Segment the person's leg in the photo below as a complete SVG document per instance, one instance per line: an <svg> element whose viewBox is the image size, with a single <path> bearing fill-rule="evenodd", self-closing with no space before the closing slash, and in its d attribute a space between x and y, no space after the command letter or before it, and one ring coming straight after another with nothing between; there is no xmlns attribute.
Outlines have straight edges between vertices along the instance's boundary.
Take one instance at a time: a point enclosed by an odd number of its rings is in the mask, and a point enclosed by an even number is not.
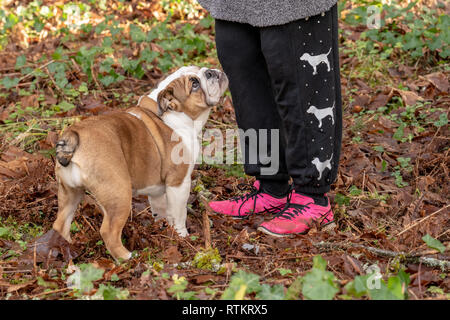
<svg viewBox="0 0 450 320"><path fill-rule="evenodd" d="M271 235L280 236L308 232L313 221L323 226L330 224L334 219L330 204L325 194L329 190L337 175L341 147L342 127L342 113L339 68L337 9L336 5L325 14L299 20L282 26L261 28L261 38L262 48L276 94L276 100L285 129L287 141L286 154L288 172L293 179L295 189L287 206L272 220L261 224L258 229Z"/></svg>
<svg viewBox="0 0 450 320"><path fill-rule="evenodd" d="M232 96L238 127L243 130L256 130L256 143L250 144L251 140L246 138L243 146L245 151L243 155L245 173L260 180L263 188L274 194L285 194L289 187L288 183L289 177L287 172L282 131L278 131L280 138L274 146L271 145L271 129L279 130L281 126L281 120L277 108L265 60L261 51L259 29L250 25L220 20L216 20L215 28L216 32L216 43L219 60L229 80L229 86ZM277 151L279 155L279 168L277 173L269 175L261 174L261 168L269 166L269 164L261 164L258 151L259 147L259 129L267 129L267 148L269 157ZM257 163L250 163L250 152L258 154ZM272 151L272 147L280 149Z"/></svg>
<svg viewBox="0 0 450 320"><path fill-rule="evenodd" d="M214 212L223 214L237 218L244 218L256 213L277 213L284 208L290 188L285 158L284 143L284 137L281 130L281 123L265 61L261 51L261 47L259 29L245 24L216 20L216 43L219 60L229 80L229 87L232 95L238 127L244 131L241 141L243 149L244 170L247 175L255 176L257 180L251 188L250 192L238 197L221 201L212 201L208 204ZM266 163L265 159L260 158L260 141L263 146L267 147L265 152L269 158L279 153L278 166L273 174L264 174L263 168L273 167L273 163ZM278 141L272 144L271 139L272 130L279 135ZM267 139L262 140L259 129L267 129ZM252 164L251 157L257 155L256 161ZM253 139L242 139L244 135Z"/></svg>
<svg viewBox="0 0 450 320"><path fill-rule="evenodd" d="M337 6L324 14L300 20L280 26L261 28L261 45L276 94L276 100L285 130L287 140L286 157L288 172L293 179L296 191L309 194L323 194L328 192L337 175L341 147L342 127L342 112L339 68Z"/></svg>

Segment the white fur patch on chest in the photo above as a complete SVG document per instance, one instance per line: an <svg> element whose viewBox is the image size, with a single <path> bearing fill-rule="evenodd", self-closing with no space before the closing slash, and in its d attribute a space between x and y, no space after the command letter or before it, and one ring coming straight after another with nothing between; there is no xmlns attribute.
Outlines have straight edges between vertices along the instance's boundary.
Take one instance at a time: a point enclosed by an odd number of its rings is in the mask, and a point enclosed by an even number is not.
<svg viewBox="0 0 450 320"><path fill-rule="evenodd" d="M163 114L162 121L174 131L175 135L172 135L173 141L179 141L180 137L183 144L183 162L188 163L193 165L197 159L200 151L199 135L208 118L211 109L206 109L198 118L197 120L193 120L184 113L175 111L168 111ZM178 163L177 159L172 159L174 163Z"/></svg>

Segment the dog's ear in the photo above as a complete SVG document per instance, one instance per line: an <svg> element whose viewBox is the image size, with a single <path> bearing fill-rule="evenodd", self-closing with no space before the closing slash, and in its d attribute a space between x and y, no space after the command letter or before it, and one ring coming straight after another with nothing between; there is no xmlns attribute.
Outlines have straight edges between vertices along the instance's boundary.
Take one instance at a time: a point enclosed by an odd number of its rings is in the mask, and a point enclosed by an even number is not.
<svg viewBox="0 0 450 320"><path fill-rule="evenodd" d="M139 99L138 104L138 106L151 111L156 114L158 114L158 106L156 102L155 104L155 101L147 96L143 96Z"/></svg>
<svg viewBox="0 0 450 320"><path fill-rule="evenodd" d="M157 114L158 116L162 116L165 111L169 110L176 110L179 104L178 100L175 98L174 94L174 90L172 86L168 86L159 93L157 97L157 101L158 107Z"/></svg>

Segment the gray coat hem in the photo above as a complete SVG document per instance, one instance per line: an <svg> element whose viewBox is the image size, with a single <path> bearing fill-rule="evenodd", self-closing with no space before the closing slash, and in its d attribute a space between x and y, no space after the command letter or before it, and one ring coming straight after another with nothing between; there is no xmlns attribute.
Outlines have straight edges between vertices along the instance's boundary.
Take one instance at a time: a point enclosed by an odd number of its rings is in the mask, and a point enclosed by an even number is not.
<svg viewBox="0 0 450 320"><path fill-rule="evenodd" d="M290 22L320 14L329 10L336 4L338 0L272 0L268 1L230 0L198 0L199 4L210 13L213 18L223 20L241 23L249 24L256 27L265 27L269 26L282 25Z"/></svg>

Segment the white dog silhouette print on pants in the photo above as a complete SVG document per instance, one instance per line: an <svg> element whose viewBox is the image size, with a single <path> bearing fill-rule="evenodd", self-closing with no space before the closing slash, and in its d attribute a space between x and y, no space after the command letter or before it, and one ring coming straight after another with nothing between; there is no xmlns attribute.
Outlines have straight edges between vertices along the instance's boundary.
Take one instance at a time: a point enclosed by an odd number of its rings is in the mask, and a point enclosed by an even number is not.
<svg viewBox="0 0 450 320"><path fill-rule="evenodd" d="M332 106L327 108L319 109L318 108L314 106L310 106L307 111L307 113L313 114L317 119L319 122L319 123L318 127L321 128L322 126L322 120L327 117L330 116L331 116L332 123L334 126L334 113L335 101Z"/></svg>
<svg viewBox="0 0 450 320"><path fill-rule="evenodd" d="M318 157L317 157L312 160L312 164L314 164L319 174L318 180L320 180L322 177L323 172L327 167L330 171L332 169L331 162L333 157L333 153L330 158L322 162Z"/></svg>
<svg viewBox="0 0 450 320"><path fill-rule="evenodd" d="M308 53L304 53L300 58L300 60L305 61L307 61L313 68L313 75L318 75L317 68L321 63L325 63L327 66L327 71L330 72L331 70L330 61L329 63L328 56L331 51L331 47L328 52L328 53L316 55L312 55Z"/></svg>

